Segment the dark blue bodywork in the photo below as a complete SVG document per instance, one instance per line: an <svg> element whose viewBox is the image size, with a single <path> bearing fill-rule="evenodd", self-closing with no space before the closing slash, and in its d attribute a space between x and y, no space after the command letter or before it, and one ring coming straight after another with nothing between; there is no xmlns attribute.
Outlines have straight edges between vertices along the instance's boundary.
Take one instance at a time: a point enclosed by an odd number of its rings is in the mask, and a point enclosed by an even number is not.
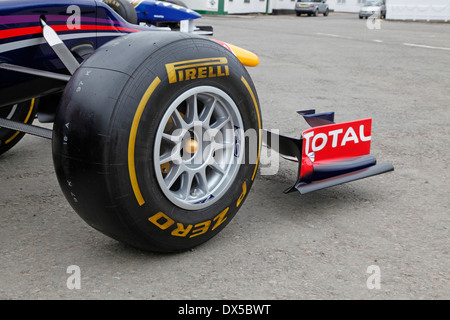
<svg viewBox="0 0 450 320"><path fill-rule="evenodd" d="M79 0L75 1L57 0L47 1L44 5L40 2L31 0L5 0L0 3L0 63L6 63L41 70L68 74L67 70L43 37L40 25L40 17L44 16L48 24L55 29L68 48L72 49L81 44L88 44L94 49L122 34L144 30L144 27L129 24L105 4L99 1L91 0ZM40 77L11 71L0 70L0 106L11 104L60 91L66 83L52 79L44 79Z"/></svg>
<svg viewBox="0 0 450 320"><path fill-rule="evenodd" d="M138 15L139 22L146 25L136 25L128 23L106 4L98 0L52 0L43 2L32 0L1 0L0 5L0 63L4 63L46 71L58 73L68 74L67 70L43 37L39 19L43 16L47 22L58 34L68 48L75 53L80 46L88 46L94 50L114 38L128 33L153 30L147 25L162 21L177 21L197 18L201 16L190 10L167 3L151 1L140 1L136 8ZM66 83L57 80L5 70L0 70L0 107L61 91ZM84 59L78 57L79 63Z"/></svg>
<svg viewBox="0 0 450 320"><path fill-rule="evenodd" d="M144 0L145 1L136 1L137 5L136 10L139 22L143 22L153 24L164 22L178 22L184 20L191 20L196 19L201 17L201 15L192 10L175 5L168 2Z"/></svg>

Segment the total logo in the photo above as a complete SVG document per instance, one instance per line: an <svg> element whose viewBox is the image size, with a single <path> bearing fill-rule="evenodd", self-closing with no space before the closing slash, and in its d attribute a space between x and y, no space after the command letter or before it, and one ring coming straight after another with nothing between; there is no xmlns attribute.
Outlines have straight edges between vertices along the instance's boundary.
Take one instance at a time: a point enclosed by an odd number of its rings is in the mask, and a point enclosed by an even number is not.
<svg viewBox="0 0 450 320"><path fill-rule="evenodd" d="M308 156L311 152L315 152L315 161L327 159L364 155L370 153L371 129L371 119L366 119L355 121L312 128L303 132L303 154Z"/></svg>

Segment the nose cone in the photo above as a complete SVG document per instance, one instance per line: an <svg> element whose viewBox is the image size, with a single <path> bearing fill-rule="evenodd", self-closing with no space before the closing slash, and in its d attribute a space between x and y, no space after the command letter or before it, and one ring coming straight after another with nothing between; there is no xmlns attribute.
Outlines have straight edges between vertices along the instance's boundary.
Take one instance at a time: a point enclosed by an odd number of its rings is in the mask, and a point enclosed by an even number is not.
<svg viewBox="0 0 450 320"><path fill-rule="evenodd" d="M237 46L218 40L214 39L212 40L220 44L226 48L234 54L239 60L243 65L250 67L254 67L258 65L259 63L259 57L255 54L252 52Z"/></svg>
<svg viewBox="0 0 450 320"><path fill-rule="evenodd" d="M242 64L246 66L253 67L257 66L259 63L259 57L255 54L252 52L234 45L228 44L232 50L232 51L237 57Z"/></svg>
<svg viewBox="0 0 450 320"><path fill-rule="evenodd" d="M200 18L201 16L200 14L190 9L177 5L168 2L156 1L154 9L155 11L154 15L159 15L165 17L165 21L169 20L172 21L191 20Z"/></svg>

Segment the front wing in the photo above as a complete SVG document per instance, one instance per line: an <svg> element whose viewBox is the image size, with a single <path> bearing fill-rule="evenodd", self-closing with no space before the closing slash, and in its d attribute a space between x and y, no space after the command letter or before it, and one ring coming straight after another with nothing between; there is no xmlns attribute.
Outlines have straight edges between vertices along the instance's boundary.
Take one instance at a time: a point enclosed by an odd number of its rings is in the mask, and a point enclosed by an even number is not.
<svg viewBox="0 0 450 320"><path fill-rule="evenodd" d="M334 123L334 112L316 114L314 110L297 111L312 128L303 131L299 139L283 136L266 130L263 139L264 144L277 152L285 159L298 162L297 182L285 191L286 193L296 190L303 194L348 182L395 170L391 163L377 163L376 158L370 154L371 134L371 118L342 123Z"/></svg>

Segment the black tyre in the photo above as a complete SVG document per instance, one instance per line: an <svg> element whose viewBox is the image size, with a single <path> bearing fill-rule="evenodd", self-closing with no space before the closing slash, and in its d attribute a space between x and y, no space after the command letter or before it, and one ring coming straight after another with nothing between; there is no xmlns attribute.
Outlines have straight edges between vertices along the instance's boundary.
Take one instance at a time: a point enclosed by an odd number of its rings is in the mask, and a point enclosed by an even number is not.
<svg viewBox="0 0 450 320"><path fill-rule="evenodd" d="M129 1L125 0L106 0L103 2L109 6L123 18L130 23L134 24L138 24L138 21L137 14L134 7L133 6Z"/></svg>
<svg viewBox="0 0 450 320"><path fill-rule="evenodd" d="M10 106L0 108L0 118L7 119L23 123L30 124L32 123L35 117L37 109L37 101L34 99ZM20 141L24 137L25 133L0 127L0 155L4 153L10 149Z"/></svg>
<svg viewBox="0 0 450 320"><path fill-rule="evenodd" d="M329 14L329 9L327 8L325 12L323 14L324 16L328 16Z"/></svg>
<svg viewBox="0 0 450 320"><path fill-rule="evenodd" d="M113 45L106 44L96 51L77 71L66 88L55 122L53 142L53 156L58 179L65 195L77 213L90 225L113 238L146 250L165 252L186 250L207 241L227 225L242 205L255 177L259 154L261 118L255 89L246 70L233 54L213 41L188 34L167 32L149 33L142 32L115 40ZM252 143L245 143L244 132L254 131Z"/></svg>

